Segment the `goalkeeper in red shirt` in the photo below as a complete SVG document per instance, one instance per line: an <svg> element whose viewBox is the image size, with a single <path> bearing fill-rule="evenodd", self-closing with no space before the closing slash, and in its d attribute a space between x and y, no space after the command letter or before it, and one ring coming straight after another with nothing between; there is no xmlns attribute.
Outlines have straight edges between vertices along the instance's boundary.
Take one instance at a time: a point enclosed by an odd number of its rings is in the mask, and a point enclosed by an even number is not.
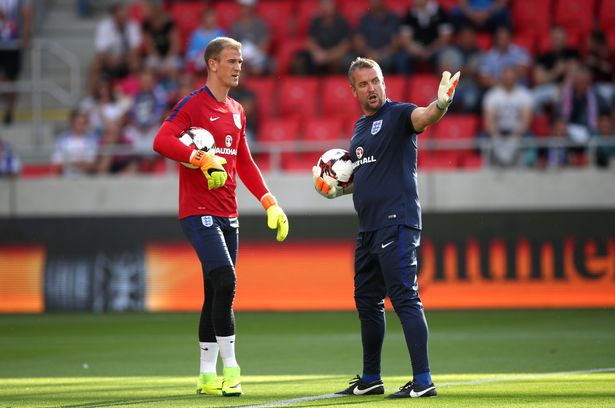
<svg viewBox="0 0 615 408"><path fill-rule="evenodd" d="M283 241L288 234L289 224L286 216L269 190L251 155L246 138L246 116L241 105L228 96L229 89L238 85L243 60L240 43L231 38L220 37L211 41L206 48L204 57L208 72L206 85L183 98L173 109L159 130L154 141L154 150L162 155L175 161L192 164L196 169L180 166L179 175L179 218L182 229L197 253L202 266L205 296L199 322L200 362L200 373L197 385L197 394L241 396L240 369L235 356L235 334L233 304L236 282L235 267L238 245L238 216L235 190L238 176L266 210L269 228L277 230L277 241ZM192 149L181 142L178 137L191 126L207 129L214 137L216 148L215 154ZM219 378L216 372L218 353L223 361L223 377Z"/></svg>

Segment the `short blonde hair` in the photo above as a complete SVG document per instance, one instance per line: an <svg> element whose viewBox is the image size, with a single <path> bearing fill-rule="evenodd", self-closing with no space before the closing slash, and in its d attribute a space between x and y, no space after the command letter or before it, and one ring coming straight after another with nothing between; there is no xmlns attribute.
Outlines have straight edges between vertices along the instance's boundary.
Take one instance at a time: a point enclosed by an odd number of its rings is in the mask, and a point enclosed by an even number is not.
<svg viewBox="0 0 615 408"><path fill-rule="evenodd" d="M374 60L368 58L362 57L357 57L351 64L348 71L348 77L350 82L352 86L354 86L352 74L356 71L360 69L371 68L375 69L382 80L383 74L381 69L378 63Z"/></svg>
<svg viewBox="0 0 615 408"><path fill-rule="evenodd" d="M206 67L209 69L208 60L213 59L219 62L219 58L221 53L223 49L228 48L234 49L241 52L241 43L234 39L229 37L217 37L209 42L204 53L204 59Z"/></svg>

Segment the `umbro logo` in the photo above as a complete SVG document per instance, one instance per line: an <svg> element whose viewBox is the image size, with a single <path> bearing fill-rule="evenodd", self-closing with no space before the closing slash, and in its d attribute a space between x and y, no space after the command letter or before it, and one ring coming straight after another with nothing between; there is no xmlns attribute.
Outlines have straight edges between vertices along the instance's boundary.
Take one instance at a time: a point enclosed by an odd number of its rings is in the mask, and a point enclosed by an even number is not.
<svg viewBox="0 0 615 408"><path fill-rule="evenodd" d="M221 118L219 117L214 117L210 116L210 121L213 122Z"/></svg>

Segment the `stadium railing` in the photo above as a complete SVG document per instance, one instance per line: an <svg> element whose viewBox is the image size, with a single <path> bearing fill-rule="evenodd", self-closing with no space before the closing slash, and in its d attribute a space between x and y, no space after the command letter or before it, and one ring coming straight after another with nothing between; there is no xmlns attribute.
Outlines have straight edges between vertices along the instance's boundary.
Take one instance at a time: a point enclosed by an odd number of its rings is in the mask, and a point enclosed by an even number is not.
<svg viewBox="0 0 615 408"><path fill-rule="evenodd" d="M308 171L322 153L328 149L346 146L347 141L311 141L255 142L251 143L251 152L264 171L273 172L298 171ZM491 139L468 139L464 140L427 140L422 142L419 147L419 171L433 169L428 164L421 166L421 154L438 154L442 152L468 153L480 157L480 166L468 168L462 164L452 164L438 169L459 170L474 170L478 168L488 169L498 167L492 159L494 144ZM519 151L525 151L529 149L536 151L552 149L585 148L587 156L587 167L596 167L598 149L604 147L615 148L615 139L603 139L593 138L589 140L587 144L580 145L562 137L543 137L534 139L523 139L519 141ZM109 145L101 147L98 153L99 157L108 156L131 156L143 159L158 159L163 162L153 172L159 174L171 174L177 171L176 164L169 160L163 159L153 151L149 152L139 151L130 146L122 145ZM44 146L23 146L17 151L25 168L29 165L50 165L54 146L46 145ZM298 159L302 164L288 167L288 161L304 155L303 159ZM511 166L511 170L520 166ZM268 162L263 165L264 159Z"/></svg>
<svg viewBox="0 0 615 408"><path fill-rule="evenodd" d="M43 115L44 109L44 96L47 95L54 99L61 105L68 108L74 106L78 101L82 92L81 85L81 62L77 56L58 42L41 38L33 40L29 50L30 66L30 74L22 75L22 79L12 82L0 82L0 94L15 92L21 94L29 94L31 101L32 116L31 121L32 128L31 137L31 143L36 145L41 143L41 130L44 119ZM44 58L49 56L58 60L67 67L68 88L63 87L51 79L45 77Z"/></svg>

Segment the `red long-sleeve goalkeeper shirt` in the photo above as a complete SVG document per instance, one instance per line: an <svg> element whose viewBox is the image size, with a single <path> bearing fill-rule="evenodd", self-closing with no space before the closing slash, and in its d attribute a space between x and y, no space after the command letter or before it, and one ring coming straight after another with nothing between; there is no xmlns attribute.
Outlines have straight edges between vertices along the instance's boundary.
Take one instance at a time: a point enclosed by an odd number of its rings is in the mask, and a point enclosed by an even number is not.
<svg viewBox="0 0 615 408"><path fill-rule="evenodd" d="M238 175L251 193L259 200L269 191L260 171L252 157L247 143L245 131L246 123L245 113L241 104L229 97L223 102L217 101L209 89L204 86L182 99L174 108L157 133L153 147L156 152L172 160L188 163L193 148L185 146L178 138L183 131L191 127L200 127L209 131L214 137L217 155L225 158L227 162L224 167L228 174L228 179L223 187L213 190L208 189L207 180L200 169L192 169L179 165L179 219L194 215L211 215L223 217L237 217L236 187Z"/></svg>

